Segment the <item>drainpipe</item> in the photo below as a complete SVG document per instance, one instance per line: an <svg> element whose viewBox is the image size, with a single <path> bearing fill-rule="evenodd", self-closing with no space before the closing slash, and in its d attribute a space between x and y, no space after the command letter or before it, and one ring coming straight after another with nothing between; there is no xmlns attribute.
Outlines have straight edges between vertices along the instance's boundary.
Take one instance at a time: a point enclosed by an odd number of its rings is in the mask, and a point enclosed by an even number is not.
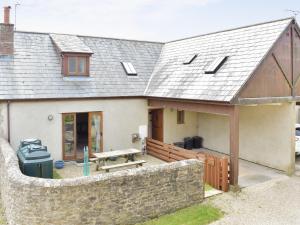
<svg viewBox="0 0 300 225"><path fill-rule="evenodd" d="M7 101L7 139L10 144L10 101Z"/></svg>

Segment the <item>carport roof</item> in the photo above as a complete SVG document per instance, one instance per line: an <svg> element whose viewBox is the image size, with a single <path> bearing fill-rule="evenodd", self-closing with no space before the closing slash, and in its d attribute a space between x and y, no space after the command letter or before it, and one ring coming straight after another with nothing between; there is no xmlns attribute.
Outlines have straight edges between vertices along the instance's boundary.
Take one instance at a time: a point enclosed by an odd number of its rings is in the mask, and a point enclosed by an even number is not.
<svg viewBox="0 0 300 225"><path fill-rule="evenodd" d="M182 99L205 100L214 101L228 101L232 100L254 71L279 37L288 26L292 22L293 18L284 19L260 24L219 32L169 42L164 45L159 59L152 74L145 92L146 96L160 97ZM228 56L227 60L216 73L208 74L204 72L216 58ZM198 54L191 64L184 64L188 56Z"/></svg>

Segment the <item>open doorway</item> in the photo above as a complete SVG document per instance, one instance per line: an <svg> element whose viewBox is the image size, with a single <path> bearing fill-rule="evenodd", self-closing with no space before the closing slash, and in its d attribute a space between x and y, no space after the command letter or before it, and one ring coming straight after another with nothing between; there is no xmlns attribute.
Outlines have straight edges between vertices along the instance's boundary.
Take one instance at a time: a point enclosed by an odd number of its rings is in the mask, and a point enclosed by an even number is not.
<svg viewBox="0 0 300 225"><path fill-rule="evenodd" d="M63 139L63 160L82 160L84 157L84 146L88 146L89 156L91 157L93 153L103 151L103 135L102 131L103 125L102 112L87 112L83 113L65 113L62 115L63 129L62 133Z"/></svg>
<svg viewBox="0 0 300 225"><path fill-rule="evenodd" d="M85 146L88 146L88 113L77 113L76 116L76 137L77 135L76 158L78 160L80 160L84 158L84 152L83 150Z"/></svg>

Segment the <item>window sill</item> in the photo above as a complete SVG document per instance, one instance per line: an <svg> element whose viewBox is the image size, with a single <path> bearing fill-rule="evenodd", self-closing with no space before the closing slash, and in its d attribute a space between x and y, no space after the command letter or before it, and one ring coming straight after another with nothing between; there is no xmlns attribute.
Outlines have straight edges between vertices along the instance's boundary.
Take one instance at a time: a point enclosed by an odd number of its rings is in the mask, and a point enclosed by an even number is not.
<svg viewBox="0 0 300 225"><path fill-rule="evenodd" d="M64 76L63 79L65 81L89 81L93 79L89 76L83 75L82 76L78 75L67 75L69 76Z"/></svg>

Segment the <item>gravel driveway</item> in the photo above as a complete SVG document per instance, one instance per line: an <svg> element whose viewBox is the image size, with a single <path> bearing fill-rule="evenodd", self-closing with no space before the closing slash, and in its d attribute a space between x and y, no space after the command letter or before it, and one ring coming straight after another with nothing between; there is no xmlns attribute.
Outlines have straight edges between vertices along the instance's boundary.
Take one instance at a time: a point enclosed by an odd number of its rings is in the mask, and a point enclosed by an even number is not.
<svg viewBox="0 0 300 225"><path fill-rule="evenodd" d="M218 225L222 224L239 225L252 225L256 224L263 225L291 225L300 224L300 177L296 176L291 177L286 177L272 180L253 186L242 189L242 191L238 193L226 193L207 200L225 212L225 216L220 220L211 224Z"/></svg>
<svg viewBox="0 0 300 225"><path fill-rule="evenodd" d="M1 199L0 200L0 225L6 225L6 221L4 215L4 211L1 204ZM1 195L0 197L1 198Z"/></svg>

